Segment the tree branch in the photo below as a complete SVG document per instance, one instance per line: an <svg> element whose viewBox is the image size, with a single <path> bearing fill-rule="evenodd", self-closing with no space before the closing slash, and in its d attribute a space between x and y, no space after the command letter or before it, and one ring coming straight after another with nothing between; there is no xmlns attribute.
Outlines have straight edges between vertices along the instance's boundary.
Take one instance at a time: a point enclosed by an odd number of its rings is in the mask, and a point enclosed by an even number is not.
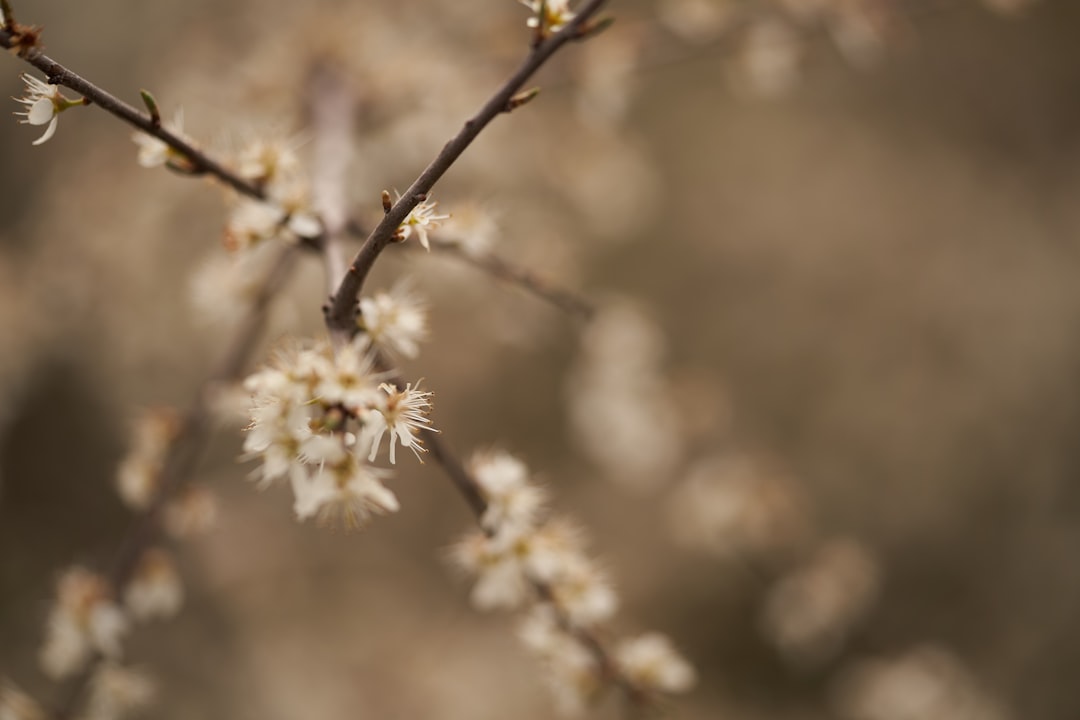
<svg viewBox="0 0 1080 720"><path fill-rule="evenodd" d="M327 326L333 336L352 336L356 330L357 299L369 271L380 254L393 239L396 232L413 208L424 199L438 181L479 134L495 117L511 109L511 100L534 73L563 45L582 36L588 22L605 4L606 0L589 0L570 23L535 46L519 68L445 146L371 232L354 259L325 312Z"/></svg>
<svg viewBox="0 0 1080 720"><path fill-rule="evenodd" d="M244 178L194 145L187 139L163 126L150 115L142 112L47 56L35 47L26 47L21 44L19 32L25 30L16 26L12 29L6 28L0 29L0 47L11 50L16 50L19 57L45 74L50 84L66 87L78 93L106 111L141 131L160 140L182 156L190 163L192 175L211 175L243 195L259 200L267 200L265 191L255 183Z"/></svg>
<svg viewBox="0 0 1080 720"><path fill-rule="evenodd" d="M161 518L168 502L188 482L194 471L210 436L211 428L211 395L219 385L239 380L250 361L265 327L270 303L285 283L300 251L299 246L290 246L282 252L261 286L249 311L217 369L202 385L194 402L183 418L179 431L170 445L155 494L147 508L133 519L115 555L107 577L115 599L121 598L125 587L132 577L142 553L160 538L161 532ZM83 670L70 681L53 716L57 720L66 720L76 715L95 668L103 659L102 655L94 654Z"/></svg>
<svg viewBox="0 0 1080 720"><path fill-rule="evenodd" d="M459 243L432 237L430 241L432 251L452 257L487 273L497 279L517 287L546 301L558 308L585 321L591 320L595 313L595 309L591 303L573 292L555 286L526 268L517 266L497 255L490 253L473 253L463 248Z"/></svg>

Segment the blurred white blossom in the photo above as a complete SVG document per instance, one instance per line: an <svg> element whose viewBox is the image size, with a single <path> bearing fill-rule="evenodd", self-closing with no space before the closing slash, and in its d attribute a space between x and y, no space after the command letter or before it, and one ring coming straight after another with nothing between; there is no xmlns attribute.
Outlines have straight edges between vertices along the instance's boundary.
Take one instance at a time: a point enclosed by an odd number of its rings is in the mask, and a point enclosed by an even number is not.
<svg viewBox="0 0 1080 720"><path fill-rule="evenodd" d="M145 168L153 168L177 161L182 162L187 159L168 144L158 138L143 132L137 132L131 136L138 147L137 161L139 165ZM182 108L177 110L174 119L167 129L179 136L183 136L184 115Z"/></svg>
<svg viewBox="0 0 1080 720"><path fill-rule="evenodd" d="M5 678L0 686L0 720L47 720L47 715L39 703L21 690L11 681Z"/></svg>
<svg viewBox="0 0 1080 720"><path fill-rule="evenodd" d="M858 543L848 540L834 540L818 548L808 563L785 576L770 590L764 606L762 621L765 634L790 661L802 665L812 665L829 659L840 649L850 632L866 614L876 599L879 590L880 572L873 556Z"/></svg>
<svg viewBox="0 0 1080 720"><path fill-rule="evenodd" d="M612 481L636 489L654 488L667 483L681 452L678 412L661 371L664 340L658 327L631 303L616 301L604 305L583 333L581 352L565 389L575 440L588 457L601 468Z"/></svg>
<svg viewBox="0 0 1080 720"><path fill-rule="evenodd" d="M641 689L671 693L684 692L693 687L696 681L696 674L692 666L678 654L667 637L657 633L650 633L639 637L622 640L615 651L615 658L622 672Z"/></svg>
<svg viewBox="0 0 1080 720"><path fill-rule="evenodd" d="M834 695L837 714L845 720L1007 720L1010 713L984 690L960 660L948 651L932 644L913 649L893 659L872 659L860 661L845 671L837 682Z"/></svg>
<svg viewBox="0 0 1080 720"><path fill-rule="evenodd" d="M742 557L746 554L771 556L793 551L804 542L809 532L809 519L802 502L790 480L763 461L750 455L730 453L701 459L692 466L685 481L672 493L668 511L669 524L676 539L687 546L699 547L723 556Z"/></svg>
<svg viewBox="0 0 1080 720"><path fill-rule="evenodd" d="M419 353L419 343L427 339L429 331L426 305L407 282L399 282L388 292L379 292L372 296L360 298L360 320L362 328L377 346L407 358L416 358Z"/></svg>
<svg viewBox="0 0 1080 720"><path fill-rule="evenodd" d="M144 674L113 662L104 662L96 669L90 682L89 694L87 699L84 720L121 720L149 703L154 695L154 686L151 680Z"/></svg>
<svg viewBox="0 0 1080 720"><path fill-rule="evenodd" d="M187 484L174 494L164 508L163 524L167 533L174 538L187 538L207 532L215 523L218 513L218 504L216 495L206 486L198 484Z"/></svg>
<svg viewBox="0 0 1080 720"><path fill-rule="evenodd" d="M124 591L124 602L133 617L143 621L155 618L170 618L178 612L183 601L183 588L179 574L171 555L161 548L152 548L143 552L133 574Z"/></svg>
<svg viewBox="0 0 1080 720"><path fill-rule="evenodd" d="M130 509L142 510L147 508L157 490L167 454L179 429L179 418L172 408L156 408L144 411L134 426L131 448L118 467L116 482L120 497Z"/></svg>
<svg viewBox="0 0 1080 720"><path fill-rule="evenodd" d="M114 602L109 585L105 578L80 567L73 567L63 573L58 582L57 599L48 617L45 641L40 654L41 665L46 674L55 679L66 677L80 670L95 651L113 659L121 654L121 639L128 629L128 622L123 612Z"/></svg>

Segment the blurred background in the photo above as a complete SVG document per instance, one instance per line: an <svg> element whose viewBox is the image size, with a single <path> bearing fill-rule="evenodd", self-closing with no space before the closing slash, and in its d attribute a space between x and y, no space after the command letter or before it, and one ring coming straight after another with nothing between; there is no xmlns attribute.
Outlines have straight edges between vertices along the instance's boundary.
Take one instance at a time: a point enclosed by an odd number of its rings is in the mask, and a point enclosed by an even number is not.
<svg viewBox="0 0 1080 720"><path fill-rule="evenodd" d="M441 209L455 214L447 229L592 300L599 312L588 324L439 253L387 253L371 283L380 288L406 275L431 304L431 339L404 371L435 391L435 424L462 455L497 445L521 457L553 491L555 508L581 521L621 594L617 632L663 631L698 668L697 688L669 705L677 718L901 720L1080 717L1074 678L1080 662L1080 496L1077 492L1080 367L1080 7L1074 2L841 0L614 2L617 26L592 42L569 48L539 75L540 99L492 126L435 190ZM227 210L210 184L137 166L129 129L93 107L64 112L53 140L32 148L39 131L9 120L0 134L0 671L43 699L56 696L35 663L58 572L75 562L104 569L131 521L112 488L135 419L143 407L188 406L227 345L233 321L207 286ZM187 598L178 618L133 632L125 657L157 678L158 700L146 716L166 718L548 718L554 713L539 670L514 637L514 618L472 611L466 582L447 567L446 551L473 521L434 463L401 462L391 483L403 510L352 534L295 523L286 491L256 492L240 462L241 423L223 420L197 474L219 498L213 530L176 546ZM405 187L524 54L526 9L511 2L57 2L16 3L19 21L44 25L47 53L133 104L140 86L153 90L167 118L183 105L186 132L223 155L255 136L307 138L311 67L318 62L342 68L359 103L347 194L358 219L378 218L380 190ZM304 256L273 312L261 357L289 336L320 337L325 287L319 260ZM23 63L5 58L0 97L21 96ZM619 703L605 702L594 715L618 718Z"/></svg>

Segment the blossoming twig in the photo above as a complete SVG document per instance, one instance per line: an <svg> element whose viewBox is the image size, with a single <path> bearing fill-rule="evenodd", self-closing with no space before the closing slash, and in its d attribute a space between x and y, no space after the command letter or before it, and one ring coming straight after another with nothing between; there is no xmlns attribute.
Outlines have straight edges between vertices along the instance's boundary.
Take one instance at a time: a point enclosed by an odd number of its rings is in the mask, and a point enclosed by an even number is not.
<svg viewBox="0 0 1080 720"><path fill-rule="evenodd" d="M20 58L45 73L49 84L66 87L80 94L89 101L145 133L162 141L188 161L189 167L185 169L192 175L210 174L241 194L260 200L266 200L265 191L256 184L245 179L175 132L158 122L149 114L144 113L57 62L34 47L24 48L19 41L18 27L11 23L12 27L0 28L0 47L10 50L17 50Z"/></svg>
<svg viewBox="0 0 1080 720"><path fill-rule="evenodd" d="M354 259L325 312L327 326L336 338L348 337L356 332L357 299L366 278L376 259L392 240L411 210L424 201L435 184L479 134L497 116L509 110L511 100L537 70L558 50L567 43L580 37L588 22L605 4L606 0L589 0L575 17L561 29L534 47L520 67L506 82L443 148L435 158L384 216L368 237Z"/></svg>
<svg viewBox="0 0 1080 720"><path fill-rule="evenodd" d="M167 503L185 484L192 474L208 439L211 426L210 394L221 384L238 380L249 362L264 328L270 303L286 281L298 251L295 246L283 251L256 296L244 323L238 330L227 353L218 368L203 384L169 448L168 453L155 494L147 508L134 519L115 555L107 579L115 597L121 597L125 587L131 579L143 552L157 540L161 532L161 518ZM75 715L97 665L104 657L97 652L81 672L70 682L54 715L55 720L64 720Z"/></svg>

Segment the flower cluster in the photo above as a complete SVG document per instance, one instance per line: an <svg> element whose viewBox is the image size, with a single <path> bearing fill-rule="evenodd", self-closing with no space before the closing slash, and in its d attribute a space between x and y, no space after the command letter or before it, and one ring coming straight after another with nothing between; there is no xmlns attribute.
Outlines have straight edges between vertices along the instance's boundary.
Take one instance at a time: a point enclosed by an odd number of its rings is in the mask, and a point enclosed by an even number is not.
<svg viewBox="0 0 1080 720"><path fill-rule="evenodd" d="M348 527L360 527L371 515L395 512L399 507L396 497L383 483L388 471L372 466L387 433L390 463L396 463L396 446L410 449L418 458L426 451L418 432L431 429L428 417L431 394L409 384L403 389L385 381L387 376L375 371L375 355L366 336L362 336L334 352L325 343L311 348L294 348L280 352L272 365L250 376L244 384L255 400L244 448L248 454L263 461L255 476L263 487L283 479L292 486L295 511L300 520L314 517L329 523L339 519Z"/></svg>
<svg viewBox="0 0 1080 720"><path fill-rule="evenodd" d="M470 601L480 610L531 608L519 632L525 646L540 658L561 710L571 713L580 709L603 689L612 669L603 667L593 648L582 641L582 633L590 633L612 618L619 602L605 573L584 553L584 534L567 520L545 517L546 493L530 481L528 470L521 461L501 451L478 454L471 464L471 472L486 502L480 530L467 536L453 549L452 559L475 579ZM684 691L694 683L694 672L662 636L650 635L620 644L613 660L621 677L643 693Z"/></svg>

